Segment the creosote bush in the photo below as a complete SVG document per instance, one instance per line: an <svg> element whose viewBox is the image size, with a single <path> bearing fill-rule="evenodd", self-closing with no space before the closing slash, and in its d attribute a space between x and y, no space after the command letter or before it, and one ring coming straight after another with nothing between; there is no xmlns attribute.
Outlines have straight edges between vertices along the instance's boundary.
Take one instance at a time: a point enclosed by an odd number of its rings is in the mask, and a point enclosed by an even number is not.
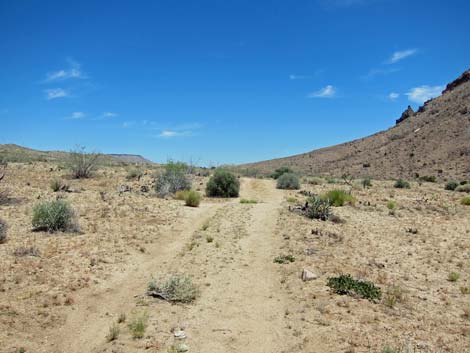
<svg viewBox="0 0 470 353"><path fill-rule="evenodd" d="M459 186L458 182L454 181L450 181L448 182L447 182L445 186L445 190L448 190L453 191Z"/></svg>
<svg viewBox="0 0 470 353"><path fill-rule="evenodd" d="M272 178L277 179L282 175L288 173L293 173L293 172L290 168L286 167L281 167L277 169L271 175Z"/></svg>
<svg viewBox="0 0 470 353"><path fill-rule="evenodd" d="M330 212L331 206L330 201L317 197L312 197L307 199L307 201L305 213L307 217L313 219L317 219L325 221L330 217Z"/></svg>
<svg viewBox="0 0 470 353"><path fill-rule="evenodd" d="M100 156L98 153L87 153L84 146L77 146L74 150L70 151L67 162L68 167L72 173L72 177L78 179L83 178L87 178L91 177L91 173L97 166Z"/></svg>
<svg viewBox="0 0 470 353"><path fill-rule="evenodd" d="M277 189L295 190L300 189L300 183L299 179L297 175L293 173L285 173L283 174L277 178Z"/></svg>
<svg viewBox="0 0 470 353"><path fill-rule="evenodd" d="M410 183L407 181L402 179L398 179L394 184L394 186L395 188L408 189L410 188Z"/></svg>
<svg viewBox="0 0 470 353"><path fill-rule="evenodd" d="M157 193L159 197L164 197L171 193L172 194L182 190L189 190L191 187L191 183L187 176L188 168L186 164L179 162L175 162L169 161L165 166L165 170L160 174L156 178L155 188Z"/></svg>
<svg viewBox="0 0 470 353"><path fill-rule="evenodd" d="M240 183L236 176L231 173L227 171L221 170L216 170L213 176L209 180L206 187L206 192L207 196L212 197L238 197L239 193Z"/></svg>
<svg viewBox="0 0 470 353"><path fill-rule="evenodd" d="M32 225L35 230L45 230L51 232L72 230L75 228L74 219L74 212L68 203L62 200L48 202L46 201L39 204L34 207L33 212Z"/></svg>
<svg viewBox="0 0 470 353"><path fill-rule="evenodd" d="M354 200L353 196L347 192L343 190L338 189L334 189L329 191L321 196L321 198L325 200L329 200L331 205L337 207L343 206L343 205L347 203L351 204L355 201Z"/></svg>
<svg viewBox="0 0 470 353"><path fill-rule="evenodd" d="M187 192L184 198L186 207L187 206L194 207L198 207L200 203L201 199L201 195L199 192L192 190L191 190Z"/></svg>
<svg viewBox="0 0 470 353"><path fill-rule="evenodd" d="M1 219L0 220L0 244L6 242L7 236L7 226L6 222Z"/></svg>
<svg viewBox="0 0 470 353"><path fill-rule="evenodd" d="M328 278L327 286L331 288L335 293L342 295L358 296L358 297L370 300L372 301L381 299L381 289L373 284L372 282L354 279L351 275L347 274L345 275L341 275L337 277L332 277Z"/></svg>
<svg viewBox="0 0 470 353"><path fill-rule="evenodd" d="M178 302L187 303L193 301L197 297L198 291L196 287L189 276L176 274L171 276L166 280L157 280L153 279L148 285L147 294L155 297L159 297L170 302Z"/></svg>

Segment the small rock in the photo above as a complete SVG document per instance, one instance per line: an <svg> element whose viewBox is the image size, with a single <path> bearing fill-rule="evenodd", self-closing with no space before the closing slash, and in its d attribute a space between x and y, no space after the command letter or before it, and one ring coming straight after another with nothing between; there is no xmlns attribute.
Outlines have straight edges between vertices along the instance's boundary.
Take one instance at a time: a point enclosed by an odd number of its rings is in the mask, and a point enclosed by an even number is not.
<svg viewBox="0 0 470 353"><path fill-rule="evenodd" d="M174 337L178 339L186 339L187 337L185 332L181 330L178 330L174 332Z"/></svg>
<svg viewBox="0 0 470 353"><path fill-rule="evenodd" d="M186 352L190 349L189 348L186 344L181 344L177 346L177 351L180 352Z"/></svg>
<svg viewBox="0 0 470 353"><path fill-rule="evenodd" d="M319 278L320 277L316 274L306 269L303 269L302 275L301 277L303 281L307 281Z"/></svg>

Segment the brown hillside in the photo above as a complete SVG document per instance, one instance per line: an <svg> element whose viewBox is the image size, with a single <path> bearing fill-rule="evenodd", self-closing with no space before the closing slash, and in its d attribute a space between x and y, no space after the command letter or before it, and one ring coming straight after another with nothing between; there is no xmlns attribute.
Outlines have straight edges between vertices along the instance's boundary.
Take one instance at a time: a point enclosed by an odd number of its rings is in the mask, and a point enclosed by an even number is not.
<svg viewBox="0 0 470 353"><path fill-rule="evenodd" d="M417 175L433 175L443 178L470 178L470 71L467 71L447 86L442 95L427 102L415 113L407 109L394 127L364 138L298 155L243 165L244 168L255 168L263 172L270 172L281 166L287 166L297 171L309 174L320 174L339 175L347 173L357 176L369 176L377 178L415 177Z"/></svg>

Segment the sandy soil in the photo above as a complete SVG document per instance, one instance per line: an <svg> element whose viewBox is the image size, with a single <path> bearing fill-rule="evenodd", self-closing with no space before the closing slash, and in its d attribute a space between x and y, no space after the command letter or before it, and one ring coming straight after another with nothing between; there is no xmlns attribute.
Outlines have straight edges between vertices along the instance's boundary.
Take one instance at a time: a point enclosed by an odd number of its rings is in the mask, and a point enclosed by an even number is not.
<svg viewBox="0 0 470 353"><path fill-rule="evenodd" d="M14 200L0 207L1 217L9 223L8 241L0 246L0 352L45 352L49 353L114 352L165 352L177 342L172 332L184 328L190 352L294 353L299 352L381 352L386 345L396 348L404 346L416 352L470 352L470 295L461 293L460 287L470 287L470 208L458 204L461 194L444 191L442 185L426 183L421 186L413 183L411 190L393 190L392 183L375 181L371 189L354 188L355 204L333 209L345 223L313 221L289 210L306 198L295 191L278 191L273 180L242 179L241 198L258 200L257 204L240 204L239 199L225 200L204 199L199 208L185 207L181 201L160 199L139 191L141 185L151 185L151 170L139 181L125 181L125 170L103 169L94 179L68 182L79 192L64 194L77 212L81 233L50 234L31 232L31 208L37 201L58 197L49 188L50 180L65 173L45 164L23 165L11 165L6 184ZM400 287L401 297L391 308L385 301L373 303L366 300L333 294L326 285L327 277L346 272L374 282L386 293L394 286ZM173 273L189 274L201 292L192 304L172 304L144 295L150 278ZM144 339L133 339L125 323L143 312L150 317ZM106 336L120 314L127 315L117 340L107 343ZM40 251L40 257L19 257L12 254L19 246L34 246ZM317 193L346 185L303 185L303 188ZM283 254L295 255L295 263L277 265L272 259ZM305 267L321 277L304 283L299 276ZM120 184L130 184L134 191L120 195L117 189ZM386 207L388 200L396 201L397 209L392 216ZM447 281L449 272L459 272L458 282ZM192 184L203 190L205 180L198 178ZM407 232L408 228L418 229L417 235Z"/></svg>

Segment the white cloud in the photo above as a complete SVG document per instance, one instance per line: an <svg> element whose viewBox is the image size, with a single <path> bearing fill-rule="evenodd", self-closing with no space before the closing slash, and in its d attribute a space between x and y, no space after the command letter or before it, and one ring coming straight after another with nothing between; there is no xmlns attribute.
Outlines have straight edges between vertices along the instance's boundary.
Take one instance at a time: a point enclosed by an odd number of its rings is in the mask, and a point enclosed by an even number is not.
<svg viewBox="0 0 470 353"><path fill-rule="evenodd" d="M399 98L400 94L395 92L391 92L388 96L389 100L394 101Z"/></svg>
<svg viewBox="0 0 470 353"><path fill-rule="evenodd" d="M289 75L289 77L290 80L295 80L310 79L311 77L312 76L304 75L297 75L293 74Z"/></svg>
<svg viewBox="0 0 470 353"><path fill-rule="evenodd" d="M52 72L46 74L46 78L44 81L45 83L64 80L72 78L79 79L83 79L87 78L87 75L81 71L81 65L77 62L71 59L68 59L69 67L68 69L64 69Z"/></svg>
<svg viewBox="0 0 470 353"><path fill-rule="evenodd" d="M65 118L67 120L77 120L85 118L86 114L82 112L73 112L71 115Z"/></svg>
<svg viewBox="0 0 470 353"><path fill-rule="evenodd" d="M118 116L118 114L113 112L103 112L101 116L104 118L112 118Z"/></svg>
<svg viewBox="0 0 470 353"><path fill-rule="evenodd" d="M407 96L410 101L421 104L430 99L436 97L440 95L444 87L442 86L432 86L425 85L421 86L410 89L410 91L406 93Z"/></svg>
<svg viewBox="0 0 470 353"><path fill-rule="evenodd" d="M417 53L417 49L406 49L408 50L398 51L394 52L390 58L386 63L389 64L393 64L398 62Z"/></svg>
<svg viewBox="0 0 470 353"><path fill-rule="evenodd" d="M388 75L399 71L402 69L396 68L384 68L386 69L378 68L373 68L365 75L360 78L365 79L371 79L375 77L375 76L384 75L382 76Z"/></svg>
<svg viewBox="0 0 470 353"><path fill-rule="evenodd" d="M60 88L57 88L53 89L48 89L44 90L46 97L47 100L51 100L53 99L65 97L69 96L69 92L67 90Z"/></svg>
<svg viewBox="0 0 470 353"><path fill-rule="evenodd" d="M133 121L125 121L127 122L123 122L122 125L123 128L128 128L134 125L136 123Z"/></svg>
<svg viewBox="0 0 470 353"><path fill-rule="evenodd" d="M327 85L327 86L317 91L313 92L308 95L309 98L330 98L334 97L336 93L336 89L331 85Z"/></svg>
<svg viewBox="0 0 470 353"><path fill-rule="evenodd" d="M185 136L189 136L193 133L190 131L180 131L168 130L164 130L157 136L160 137L166 138L177 137Z"/></svg>

